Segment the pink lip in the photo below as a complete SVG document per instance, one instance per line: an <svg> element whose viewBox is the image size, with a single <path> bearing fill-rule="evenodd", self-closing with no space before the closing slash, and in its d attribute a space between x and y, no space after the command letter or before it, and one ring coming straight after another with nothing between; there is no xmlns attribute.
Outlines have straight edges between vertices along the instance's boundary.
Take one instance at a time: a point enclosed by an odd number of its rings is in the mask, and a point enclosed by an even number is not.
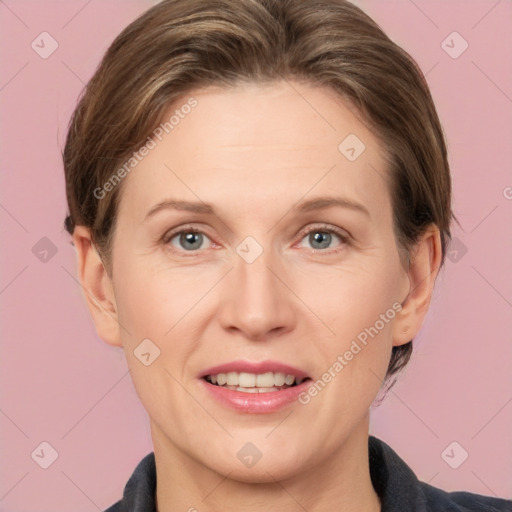
<svg viewBox="0 0 512 512"><path fill-rule="evenodd" d="M311 384L311 380L306 380L299 385L287 388L280 391L261 393L249 393L232 390L212 384L203 379L199 379L199 383L207 393L223 405L240 412L257 414L270 413L276 412L287 405L298 401L298 396Z"/></svg>
<svg viewBox="0 0 512 512"><path fill-rule="evenodd" d="M308 377L307 373L291 366L278 362L274 361L252 362L239 360L215 366L203 371L198 377L203 378L209 375L215 375L221 373L235 372L239 373L243 372L257 374L261 374L269 372L278 373L283 373L286 375L293 375L299 378L304 378Z"/></svg>
<svg viewBox="0 0 512 512"><path fill-rule="evenodd" d="M303 371L278 362L270 361L255 363L244 361L235 361L209 368L200 374L199 383L205 391L223 405L240 412L258 414L275 412L286 406L298 400L298 396L311 384L309 379L296 386L277 391L261 393L247 393L229 389L209 383L204 377L221 373L236 372L244 372L258 374L269 372L291 375L304 379L309 376Z"/></svg>

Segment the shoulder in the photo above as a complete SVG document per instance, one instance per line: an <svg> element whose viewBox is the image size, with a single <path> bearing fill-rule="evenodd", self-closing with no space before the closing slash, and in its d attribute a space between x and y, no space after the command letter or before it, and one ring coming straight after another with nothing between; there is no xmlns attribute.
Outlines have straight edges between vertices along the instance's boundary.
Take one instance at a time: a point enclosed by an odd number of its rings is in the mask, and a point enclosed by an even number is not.
<svg viewBox="0 0 512 512"><path fill-rule="evenodd" d="M109 507L104 512L156 512L155 500L156 478L156 469L154 451L144 457L138 464L129 479L125 486L122 499Z"/></svg>
<svg viewBox="0 0 512 512"><path fill-rule="evenodd" d="M409 512L512 512L512 501L462 491L448 492L419 481L412 470L389 445L373 436L369 436L369 453L370 473L373 485L381 501L382 507L382 512L401 512L405 510Z"/></svg>
<svg viewBox="0 0 512 512"><path fill-rule="evenodd" d="M448 492L425 483L419 482L422 493L425 497L426 510L429 512L512 512L512 501L463 491Z"/></svg>

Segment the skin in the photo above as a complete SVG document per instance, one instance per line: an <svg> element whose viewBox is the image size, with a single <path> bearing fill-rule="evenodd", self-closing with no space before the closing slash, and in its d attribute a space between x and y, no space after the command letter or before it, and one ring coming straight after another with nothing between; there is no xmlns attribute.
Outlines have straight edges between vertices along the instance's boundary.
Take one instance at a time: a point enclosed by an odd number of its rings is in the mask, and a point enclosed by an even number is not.
<svg viewBox="0 0 512 512"><path fill-rule="evenodd" d="M379 511L380 504L369 477L368 452L369 409L385 376L392 347L406 343L417 334L426 315L441 258L439 230L431 225L412 250L410 267L401 263L392 225L392 205L387 183L388 171L379 139L361 120L359 115L329 89L285 81L267 85L245 84L230 88L211 87L192 92L169 109L169 113L193 95L199 103L124 180L113 246L111 273L107 272L84 226L77 227L73 236L78 258L78 271L99 336L108 344L123 347L136 390L149 415L156 460L158 510L255 511L309 510ZM207 367L239 359L251 361L276 360L300 368L316 380L349 348L352 341L397 302L404 307L306 406L296 402L272 414L247 414L224 407L205 394L196 377ZM366 207L368 214L345 207L331 207L298 214L291 209L298 204L320 196L339 196ZM145 220L149 209L169 198L212 204L216 215L164 208ZM201 247L192 251L180 244L180 235L162 240L165 234L191 225L205 233ZM353 163L337 149L348 134L356 134L367 148ZM135 348L147 337L160 348L160 356L148 367L134 356ZM236 247L249 235L264 249L250 265L236 253ZM237 459L237 452L249 441L263 454L258 463L249 469ZM326 228L338 229L347 236L345 241L334 234L326 249L314 241L313 234Z"/></svg>

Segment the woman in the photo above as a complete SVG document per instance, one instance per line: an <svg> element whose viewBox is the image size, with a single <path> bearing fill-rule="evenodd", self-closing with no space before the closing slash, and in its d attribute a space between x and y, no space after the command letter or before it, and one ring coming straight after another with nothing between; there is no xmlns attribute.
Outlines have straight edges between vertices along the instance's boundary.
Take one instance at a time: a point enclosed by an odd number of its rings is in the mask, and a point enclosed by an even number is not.
<svg viewBox="0 0 512 512"><path fill-rule="evenodd" d="M360 10L344 0L164 0L127 27L111 45L73 115L64 153L69 216L65 221L77 251L79 276L99 335L107 344L123 347L137 393L149 415L154 451L142 460L126 487L123 499L109 508L109 512L132 511L308 510L383 511L512 510L511 501L461 492L450 494L421 482L389 446L369 434L369 408L382 386L390 386L411 355L412 341L423 323L450 235L451 185L443 132L426 83L413 60L395 44Z"/></svg>

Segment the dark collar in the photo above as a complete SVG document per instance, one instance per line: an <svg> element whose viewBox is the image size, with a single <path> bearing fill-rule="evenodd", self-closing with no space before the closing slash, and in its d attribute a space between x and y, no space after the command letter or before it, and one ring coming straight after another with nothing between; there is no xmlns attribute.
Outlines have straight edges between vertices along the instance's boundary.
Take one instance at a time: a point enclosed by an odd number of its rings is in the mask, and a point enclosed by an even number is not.
<svg viewBox="0 0 512 512"><path fill-rule="evenodd" d="M413 472L407 465L387 444L373 436L369 436L369 463L371 480L376 492L380 497L382 508L381 512L480 512L484 510L488 512L512 512L512 501L488 497L465 492L455 492L449 493L419 481ZM156 471L154 451L142 458L125 487L122 500L108 508L105 512L156 512L155 498L156 484Z"/></svg>

